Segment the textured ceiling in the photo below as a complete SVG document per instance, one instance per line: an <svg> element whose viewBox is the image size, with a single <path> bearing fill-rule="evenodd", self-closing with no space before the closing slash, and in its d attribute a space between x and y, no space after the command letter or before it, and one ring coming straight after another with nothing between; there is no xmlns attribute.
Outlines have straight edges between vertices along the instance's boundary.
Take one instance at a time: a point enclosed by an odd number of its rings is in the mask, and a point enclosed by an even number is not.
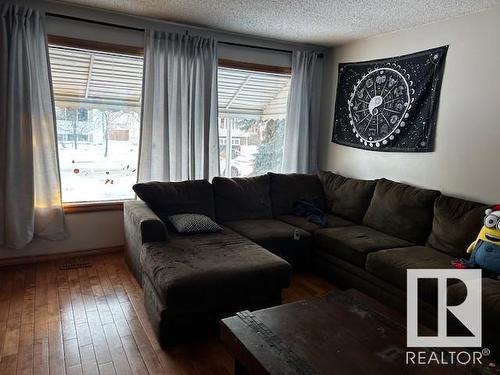
<svg viewBox="0 0 500 375"><path fill-rule="evenodd" d="M65 0L64 2L123 12L135 15L155 18L222 30L290 41L331 46L352 40L411 27L479 11L500 4L500 0L342 0L280 0L132 0Z"/></svg>

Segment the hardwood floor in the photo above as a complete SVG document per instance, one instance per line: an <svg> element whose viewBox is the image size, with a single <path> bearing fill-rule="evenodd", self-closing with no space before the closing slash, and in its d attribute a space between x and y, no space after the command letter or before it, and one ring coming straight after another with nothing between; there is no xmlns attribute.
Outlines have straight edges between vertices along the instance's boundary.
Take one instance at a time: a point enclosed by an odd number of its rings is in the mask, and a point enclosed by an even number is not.
<svg viewBox="0 0 500 375"><path fill-rule="evenodd" d="M161 349L153 334L143 305L142 291L126 266L121 253L110 254L90 256L80 259L91 262L91 267L64 270L59 267L69 261L63 260L0 268L0 374L83 374L87 375L158 374L183 374L216 375L233 374L233 360L220 341L216 338L191 343L165 350ZM291 287L283 292L284 303L324 295L334 288L330 283L314 275L303 274L294 276Z"/></svg>

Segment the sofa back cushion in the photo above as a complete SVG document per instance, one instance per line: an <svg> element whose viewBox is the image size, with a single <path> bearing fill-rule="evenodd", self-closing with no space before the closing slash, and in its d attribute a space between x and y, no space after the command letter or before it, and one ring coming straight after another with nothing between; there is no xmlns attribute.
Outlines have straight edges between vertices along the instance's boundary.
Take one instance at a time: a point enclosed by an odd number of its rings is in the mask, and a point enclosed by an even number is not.
<svg viewBox="0 0 500 375"><path fill-rule="evenodd" d="M192 180L194 181L172 182L157 182L139 183L134 185L133 189L140 199L147 203L150 208L167 224L169 215L189 213L206 215L211 218L215 218L215 208L213 190L212 185L206 180Z"/></svg>
<svg viewBox="0 0 500 375"><path fill-rule="evenodd" d="M212 181L216 207L216 219L222 222L227 221L250 219L257 219L272 218L270 194L270 178L267 174L262 176L243 178L234 178L214 177Z"/></svg>
<svg viewBox="0 0 500 375"><path fill-rule="evenodd" d="M475 202L442 195L435 201L434 208L434 218L432 227L432 231L427 241L427 245L456 257L464 257L468 246L475 240L483 224L484 213L488 206Z"/></svg>
<svg viewBox="0 0 500 375"><path fill-rule="evenodd" d="M320 181L317 175L313 174L285 174L269 173L270 179L270 186L272 210L274 216L287 215L292 214L295 202L302 199L307 200L313 203L322 210L325 210L325 201L323 189Z"/></svg>
<svg viewBox="0 0 500 375"><path fill-rule="evenodd" d="M370 204L376 184L375 180L360 180L346 177L330 172L320 171L319 175L324 191L327 203L327 209L333 214L347 219L360 224Z"/></svg>
<svg viewBox="0 0 500 375"><path fill-rule="evenodd" d="M440 195L439 191L423 189L384 179L380 179L377 183L374 194L369 207L363 219L363 224L385 233L410 241L416 244L424 244L431 231L433 219L433 208L436 198Z"/></svg>

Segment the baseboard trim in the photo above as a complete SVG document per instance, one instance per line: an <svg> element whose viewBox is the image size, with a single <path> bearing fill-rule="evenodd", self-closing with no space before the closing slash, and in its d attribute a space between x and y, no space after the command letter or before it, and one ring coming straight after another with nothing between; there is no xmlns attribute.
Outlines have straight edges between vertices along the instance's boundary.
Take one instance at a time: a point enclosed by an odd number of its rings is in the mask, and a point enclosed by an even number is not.
<svg viewBox="0 0 500 375"><path fill-rule="evenodd" d="M5 258L0 258L0 267L12 266L17 265L27 264L38 263L63 259L87 256L120 252L124 252L124 246L117 246L115 247L110 247L86 250L42 255L25 256Z"/></svg>

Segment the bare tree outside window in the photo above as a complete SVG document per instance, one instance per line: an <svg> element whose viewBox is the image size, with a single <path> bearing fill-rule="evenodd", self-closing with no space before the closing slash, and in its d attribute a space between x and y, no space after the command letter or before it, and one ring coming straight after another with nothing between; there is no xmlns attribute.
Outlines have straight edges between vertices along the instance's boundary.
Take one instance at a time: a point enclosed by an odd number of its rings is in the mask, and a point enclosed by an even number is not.
<svg viewBox="0 0 500 375"><path fill-rule="evenodd" d="M89 134L93 130L94 124L88 121L88 112L84 111L87 113L83 119L79 110L70 107L66 108L57 107L56 110L58 134L66 135L65 139L72 143L74 149L78 149L78 143L85 139L85 135Z"/></svg>

